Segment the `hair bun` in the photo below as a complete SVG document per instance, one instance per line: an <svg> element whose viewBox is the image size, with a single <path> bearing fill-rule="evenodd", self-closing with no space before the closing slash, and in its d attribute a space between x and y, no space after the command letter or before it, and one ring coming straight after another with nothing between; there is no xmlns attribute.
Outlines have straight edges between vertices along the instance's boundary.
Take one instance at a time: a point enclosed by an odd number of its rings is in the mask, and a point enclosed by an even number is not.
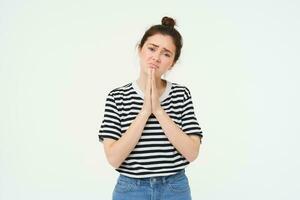
<svg viewBox="0 0 300 200"><path fill-rule="evenodd" d="M161 21L162 25L169 26L167 27L173 28L174 28L174 27L176 23L174 19L166 16L164 17L163 17Z"/></svg>

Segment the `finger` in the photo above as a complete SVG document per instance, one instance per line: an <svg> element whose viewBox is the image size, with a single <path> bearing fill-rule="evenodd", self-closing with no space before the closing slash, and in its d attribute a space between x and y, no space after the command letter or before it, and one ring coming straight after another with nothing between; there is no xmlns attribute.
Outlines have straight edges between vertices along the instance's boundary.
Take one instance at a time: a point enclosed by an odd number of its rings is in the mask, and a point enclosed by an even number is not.
<svg viewBox="0 0 300 200"><path fill-rule="evenodd" d="M147 79L146 89L150 89L151 87L151 69L149 69L149 71Z"/></svg>
<svg viewBox="0 0 300 200"><path fill-rule="evenodd" d="M155 70L153 70L152 73L152 87L155 91L156 89L156 83L155 74Z"/></svg>
<svg viewBox="0 0 300 200"><path fill-rule="evenodd" d="M150 79L151 83L149 84L152 84L153 78L153 69L151 67L150 72Z"/></svg>
<svg viewBox="0 0 300 200"><path fill-rule="evenodd" d="M148 78L148 87L149 95L151 95L152 89L152 70L154 69L150 69L149 75Z"/></svg>

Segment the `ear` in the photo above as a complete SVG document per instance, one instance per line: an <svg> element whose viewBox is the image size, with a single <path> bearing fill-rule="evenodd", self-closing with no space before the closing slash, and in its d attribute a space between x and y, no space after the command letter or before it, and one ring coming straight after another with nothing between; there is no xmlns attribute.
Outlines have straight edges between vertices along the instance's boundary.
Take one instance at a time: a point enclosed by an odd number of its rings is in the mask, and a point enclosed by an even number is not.
<svg viewBox="0 0 300 200"><path fill-rule="evenodd" d="M174 63L167 69L170 70L175 66L173 65L176 63Z"/></svg>
<svg viewBox="0 0 300 200"><path fill-rule="evenodd" d="M139 45L137 49L138 49L138 53L140 56L141 52L141 47Z"/></svg>

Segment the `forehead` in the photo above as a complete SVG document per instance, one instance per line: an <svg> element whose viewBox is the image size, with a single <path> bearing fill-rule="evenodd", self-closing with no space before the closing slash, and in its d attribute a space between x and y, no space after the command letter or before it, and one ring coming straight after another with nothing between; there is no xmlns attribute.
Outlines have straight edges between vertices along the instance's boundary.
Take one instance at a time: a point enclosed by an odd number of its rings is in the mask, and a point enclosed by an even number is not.
<svg viewBox="0 0 300 200"><path fill-rule="evenodd" d="M170 50L171 52L175 52L176 47L175 47L172 37L168 35L156 34L155 35L148 37L147 41L145 42L147 45L150 44L154 44L158 46L160 47L158 48L164 48Z"/></svg>

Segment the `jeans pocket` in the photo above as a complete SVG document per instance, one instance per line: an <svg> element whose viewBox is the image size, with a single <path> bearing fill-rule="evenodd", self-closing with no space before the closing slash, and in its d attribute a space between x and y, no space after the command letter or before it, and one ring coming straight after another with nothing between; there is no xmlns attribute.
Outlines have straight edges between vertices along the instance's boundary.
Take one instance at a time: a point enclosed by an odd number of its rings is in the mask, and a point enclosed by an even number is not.
<svg viewBox="0 0 300 200"><path fill-rule="evenodd" d="M118 192L122 193L132 191L137 187L134 184L122 181L119 180L116 185L115 187L115 191Z"/></svg>
<svg viewBox="0 0 300 200"><path fill-rule="evenodd" d="M167 184L170 190L174 192L185 192L190 190L189 184L188 180L186 176L182 176L184 177L180 177L180 178L168 183L169 184Z"/></svg>

